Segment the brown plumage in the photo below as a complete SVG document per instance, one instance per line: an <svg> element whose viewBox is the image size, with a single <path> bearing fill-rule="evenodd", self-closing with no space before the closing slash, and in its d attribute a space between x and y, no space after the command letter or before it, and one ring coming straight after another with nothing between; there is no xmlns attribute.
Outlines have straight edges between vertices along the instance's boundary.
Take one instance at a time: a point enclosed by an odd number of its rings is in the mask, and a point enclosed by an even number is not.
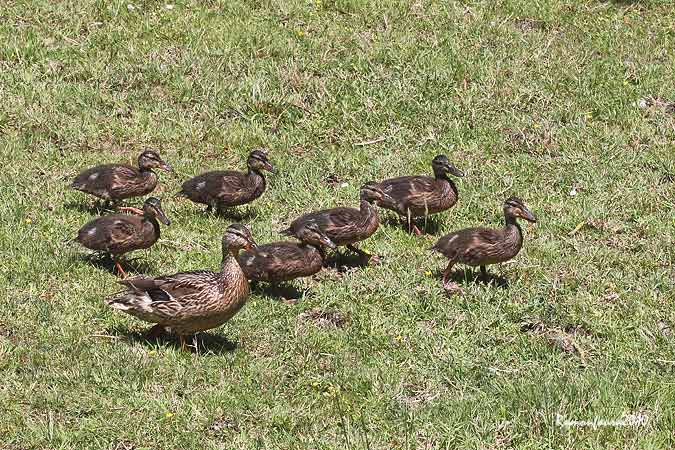
<svg viewBox="0 0 675 450"><path fill-rule="evenodd" d="M451 163L445 155L437 155L432 162L434 177L424 176L406 176L388 179L376 184L389 198L379 202L379 206L394 211L407 221L409 227L412 227L419 234L417 227L412 222L412 218L421 217L447 210L456 204L458 197L458 190L454 182L449 178L448 173L461 178L465 175Z"/></svg>
<svg viewBox="0 0 675 450"><path fill-rule="evenodd" d="M118 202L124 199L143 196L153 192L159 179L152 169L157 168L167 171L172 171L171 167L161 159L157 152L147 149L138 156L138 168L122 164L106 164L90 168L80 173L71 184L72 188L95 196L106 201Z"/></svg>
<svg viewBox="0 0 675 450"><path fill-rule="evenodd" d="M275 284L301 277L305 277L313 275L321 270L323 266L323 253L322 246L328 246L332 248L336 248L335 244L325 235L315 223L308 223L297 232L300 243L285 241L262 245L253 250L242 252L238 258L241 267L249 280L270 282Z"/></svg>
<svg viewBox="0 0 675 450"><path fill-rule="evenodd" d="M449 262L443 274L443 286L449 290L457 290L456 286L449 283L450 272L454 264L460 263L472 266L480 266L482 276L486 275L486 265L508 261L517 255L522 246L523 240L522 230L516 219L521 218L531 222L536 222L536 218L523 201L516 197L510 197L504 203L505 226L500 229L476 228L470 228L457 231L444 236L430 249L437 252L448 258Z"/></svg>
<svg viewBox="0 0 675 450"><path fill-rule="evenodd" d="M250 249L256 246L248 228L239 224L231 224L225 232L222 241L223 258L221 272L199 271L177 273L172 275L149 278L143 277L119 281L127 288L106 301L108 305L147 322L156 323L150 333L155 334L167 329L178 335L183 346L185 345L185 336L220 326L237 313L244 305L250 292L248 280L239 266L236 256L242 248Z"/></svg>
<svg viewBox="0 0 675 450"><path fill-rule="evenodd" d="M354 246L355 243L366 239L375 233L379 225L379 218L375 204L388 199L387 195L371 181L360 187L360 209L345 207L332 208L306 214L294 220L289 228L280 232L285 235L294 236L299 239L301 230L309 223L314 223L337 246L345 246L359 255L369 257L370 255Z"/></svg>
<svg viewBox="0 0 675 450"><path fill-rule="evenodd" d="M207 212L214 207L218 209L247 204L260 197L267 187L262 171L266 170L274 173L274 169L268 158L267 153L262 149L256 149L251 152L247 160L248 172L228 171L213 171L204 173L188 180L182 185L182 190L176 195L186 197L194 202L207 205Z"/></svg>
<svg viewBox="0 0 675 450"><path fill-rule="evenodd" d="M160 238L160 228L157 218L168 226L170 222L161 208L161 201L153 196L145 200L142 217L123 214L105 216L92 220L81 228L78 232L77 241L87 248L108 253L112 255L120 275L127 276L119 263L119 256L134 250L149 248Z"/></svg>

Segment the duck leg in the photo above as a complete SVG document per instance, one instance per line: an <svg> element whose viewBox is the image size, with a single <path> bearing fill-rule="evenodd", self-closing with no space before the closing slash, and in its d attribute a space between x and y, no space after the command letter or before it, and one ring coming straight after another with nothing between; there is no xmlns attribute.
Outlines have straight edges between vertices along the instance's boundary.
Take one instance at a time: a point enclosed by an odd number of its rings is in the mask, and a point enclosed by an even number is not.
<svg viewBox="0 0 675 450"><path fill-rule="evenodd" d="M199 355L199 348L198 343L197 334L196 332L193 336L192 341L193 346L197 355L198 357Z"/></svg>
<svg viewBox="0 0 675 450"><path fill-rule="evenodd" d="M408 228L408 232L410 233L414 232L416 236L421 236L422 234L421 230L420 230L414 222L412 216L411 210L407 207L407 214L406 216Z"/></svg>
<svg viewBox="0 0 675 450"><path fill-rule="evenodd" d="M181 351L187 351L187 347L186 340L184 335L180 335L178 336L180 347L181 347Z"/></svg>
<svg viewBox="0 0 675 450"><path fill-rule="evenodd" d="M444 289L448 295L451 295L461 293L461 287L456 283L450 281L450 276L452 268L456 262L450 261L447 266L443 272L443 285Z"/></svg>
<svg viewBox="0 0 675 450"><path fill-rule="evenodd" d="M123 269L118 258L114 257L115 265L116 270L118 271L118 275L122 277L120 278L127 278L127 274L126 273Z"/></svg>
<svg viewBox="0 0 675 450"><path fill-rule="evenodd" d="M489 280L487 270L485 265L481 265L480 268L480 276L483 281L486 282Z"/></svg>

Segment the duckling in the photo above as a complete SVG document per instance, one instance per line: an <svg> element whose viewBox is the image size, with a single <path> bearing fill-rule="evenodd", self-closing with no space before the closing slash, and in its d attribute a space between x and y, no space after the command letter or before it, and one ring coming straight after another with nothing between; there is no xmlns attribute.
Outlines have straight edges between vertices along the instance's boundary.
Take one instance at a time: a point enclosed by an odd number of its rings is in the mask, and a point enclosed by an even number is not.
<svg viewBox="0 0 675 450"><path fill-rule="evenodd" d="M259 246L254 250L242 252L238 257L239 263L249 280L270 282L274 285L284 281L289 281L296 278L312 276L322 269L324 256L322 247L327 246L335 250L335 245L321 230L316 223L308 222L298 230L297 235L301 243L285 241L272 243Z"/></svg>
<svg viewBox="0 0 675 450"><path fill-rule="evenodd" d="M451 163L445 155L437 155L432 161L432 167L435 177L423 176L406 176L388 179L376 184L388 196L388 200L380 201L379 206L394 211L407 221L409 232L411 228L418 236L422 233L412 221L416 217L425 217L448 209L456 204L458 197L458 189L454 182L449 178L448 173L457 177L463 177L464 173Z"/></svg>
<svg viewBox="0 0 675 450"><path fill-rule="evenodd" d="M137 249L145 249L150 247L160 238L160 228L157 218L166 225L170 225L170 221L166 216L161 207L161 201L154 197L149 197L144 203L142 217L125 214L121 214L105 216L92 220L79 230L76 240L85 247L94 250L106 252L112 255L118 274L126 278L126 274L120 264L119 259L124 254Z"/></svg>
<svg viewBox="0 0 675 450"><path fill-rule="evenodd" d="M161 159L158 153L152 150L145 150L138 156L138 168L122 164L108 164L96 166L85 170L79 174L71 184L71 188L90 194L107 202L111 201L115 206L119 201L129 198L143 196L153 192L159 179L152 169L157 168L168 172L172 171L171 166ZM122 209L140 214L144 212L136 208L127 207Z"/></svg>
<svg viewBox="0 0 675 450"><path fill-rule="evenodd" d="M249 155L247 162L248 169L247 173L235 171L213 171L204 173L188 180L182 185L182 190L176 195L186 197L196 203L207 204L206 212L210 212L213 207L219 209L241 205L249 203L261 196L266 188L266 181L262 171L266 170L275 174L275 170L268 158L267 153L264 149L254 149Z"/></svg>
<svg viewBox="0 0 675 450"><path fill-rule="evenodd" d="M363 251L353 244L366 239L376 232L379 225L379 217L375 205L383 201L391 201L390 197L377 186L374 182L370 181L363 185L360 190L360 209L345 207L332 208L306 214L294 220L288 228L280 232L283 234L301 239L301 230L309 223L315 223L328 238L337 246L345 246L362 257L371 258L370 254Z"/></svg>
<svg viewBox="0 0 675 450"><path fill-rule="evenodd" d="M157 324L150 331L150 337L156 337L167 329L178 335L181 346L185 350L185 337L206 330L218 327L234 316L244 305L250 292L249 283L237 260L237 255L241 249L254 250L256 244L248 228L240 224L234 223L227 228L222 239L222 249L223 257L220 272L202 271L184 272L152 278L142 277L118 281L126 288L105 301L109 306L138 318L144 321Z"/></svg>
<svg viewBox="0 0 675 450"><path fill-rule="evenodd" d="M482 278L487 276L486 265L504 262L510 260L518 254L523 244L523 236L521 228L516 219L521 218L533 223L536 222L536 218L521 199L514 197L507 198L503 205L505 220L505 225L502 229L470 228L451 233L440 238L430 250L440 253L450 260L443 274L443 286L449 292L458 292L459 288L456 284L449 281L450 272L454 264L460 263L472 266L480 266Z"/></svg>

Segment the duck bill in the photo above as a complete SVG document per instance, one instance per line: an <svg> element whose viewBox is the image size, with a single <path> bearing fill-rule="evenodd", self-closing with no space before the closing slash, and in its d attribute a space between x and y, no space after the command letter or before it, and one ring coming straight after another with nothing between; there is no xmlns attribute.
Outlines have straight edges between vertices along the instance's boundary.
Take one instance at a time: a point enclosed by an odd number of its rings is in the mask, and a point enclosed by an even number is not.
<svg viewBox="0 0 675 450"><path fill-rule="evenodd" d="M338 248L337 247L335 243L330 239L327 237L321 237L320 240L321 243L326 246L334 250Z"/></svg>
<svg viewBox="0 0 675 450"><path fill-rule="evenodd" d="M171 166L167 163L163 161L160 164L159 168L167 172L172 172L173 170Z"/></svg>
<svg viewBox="0 0 675 450"><path fill-rule="evenodd" d="M276 169L274 168L272 164L266 161L264 164L264 169L272 173L276 173Z"/></svg>
<svg viewBox="0 0 675 450"><path fill-rule="evenodd" d="M170 220L160 208L156 208L157 216L158 219L167 226L171 224L171 222Z"/></svg>
<svg viewBox="0 0 675 450"><path fill-rule="evenodd" d="M532 223L536 223L538 221L537 220L533 213L528 209L524 209L522 210L523 214L522 218Z"/></svg>
<svg viewBox="0 0 675 450"><path fill-rule="evenodd" d="M452 164L448 164L450 165L447 165L448 172L454 176L459 177L464 177L465 175L465 173L453 165Z"/></svg>
<svg viewBox="0 0 675 450"><path fill-rule="evenodd" d="M380 201L382 201L389 204L396 204L396 200L393 197L386 193L383 193L382 200Z"/></svg>

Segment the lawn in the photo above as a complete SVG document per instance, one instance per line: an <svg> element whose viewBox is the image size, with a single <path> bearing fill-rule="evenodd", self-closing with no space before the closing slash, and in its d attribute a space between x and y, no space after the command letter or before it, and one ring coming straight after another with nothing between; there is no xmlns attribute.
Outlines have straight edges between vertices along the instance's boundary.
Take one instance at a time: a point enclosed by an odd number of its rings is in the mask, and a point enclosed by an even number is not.
<svg viewBox="0 0 675 450"><path fill-rule="evenodd" d="M240 448L675 448L675 269L675 5L670 1L532 0L394 1L321 0L85 1L9 0L0 9L0 244L4 258L0 274L0 449L89 448L113 449ZM357 205L360 184L397 175L429 173L431 158L442 152L464 172L457 206L431 220L423 237L412 236L385 211L381 228L362 246L383 257L379 266L329 267L315 277L294 282L301 295L295 304L256 289L245 308L226 325L202 335L201 353L182 352L173 341L143 340L148 325L105 306L104 299L118 289L115 276L70 239L98 212L92 199L67 187L80 170L102 162L134 162L141 149L154 148L176 169L171 175L160 171L157 194L172 222L152 250L132 253L134 272L154 275L219 266L221 233L231 220L203 213L203 207L172 197L186 178L210 169L243 168L249 150L266 146L279 173L268 176L268 191L250 207L248 223L259 243L280 239L279 231L301 212L338 205ZM500 226L502 201L512 194L524 199L540 221L524 228L526 245L513 261L489 269L509 282L505 287L462 280L463 296L447 297L439 278L446 261L426 251L440 235L466 226ZM627 425L564 426L564 421L628 421Z"/></svg>

